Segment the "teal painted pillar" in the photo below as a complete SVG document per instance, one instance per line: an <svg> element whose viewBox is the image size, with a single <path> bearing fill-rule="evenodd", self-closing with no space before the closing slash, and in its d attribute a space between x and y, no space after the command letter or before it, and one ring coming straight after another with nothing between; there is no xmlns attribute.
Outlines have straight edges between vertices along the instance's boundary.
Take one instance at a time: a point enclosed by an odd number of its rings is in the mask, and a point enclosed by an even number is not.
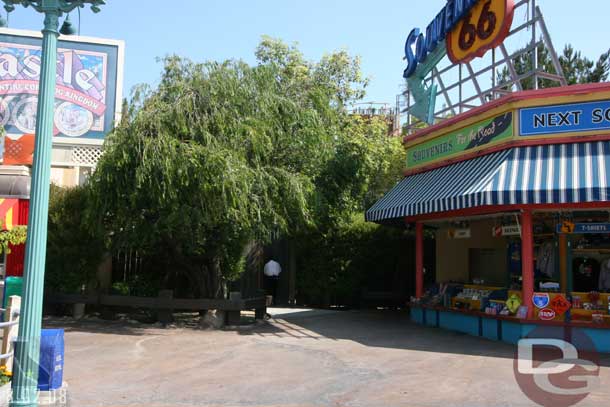
<svg viewBox="0 0 610 407"><path fill-rule="evenodd" d="M42 310L45 264L46 257L47 231L51 159L57 62L57 42L60 10L45 11L43 35L41 73L38 100L35 145L32 172L30 207L24 268L24 283L18 341L16 347L13 382L13 398L12 407L23 406L37 406L37 388Z"/></svg>
<svg viewBox="0 0 610 407"><path fill-rule="evenodd" d="M35 142L32 172L32 180L24 271L24 282L18 338L16 342L12 385L13 395L10 407L36 407L38 403L37 391L45 265L46 256L51 154L52 146L57 60L57 46L59 19L61 15L89 3L94 13L100 12L99 6L105 4L105 0L2 0L6 11L10 13L19 5L29 7L45 15L43 34Z"/></svg>

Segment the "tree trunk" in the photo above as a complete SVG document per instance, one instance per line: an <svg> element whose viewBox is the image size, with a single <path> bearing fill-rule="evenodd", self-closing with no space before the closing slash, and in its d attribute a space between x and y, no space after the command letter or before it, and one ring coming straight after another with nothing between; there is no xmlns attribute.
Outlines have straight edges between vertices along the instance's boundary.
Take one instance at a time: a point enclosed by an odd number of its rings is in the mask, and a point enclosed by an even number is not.
<svg viewBox="0 0 610 407"><path fill-rule="evenodd" d="M256 296L263 287L262 284L262 274L264 255L264 247L260 242L254 241L250 241L246 246L244 250L244 255L246 258L246 267L244 275L241 276L241 283L242 295L245 297L249 297Z"/></svg>
<svg viewBox="0 0 610 407"><path fill-rule="evenodd" d="M189 282L195 297L199 298L220 299L226 297L224 282L222 276L222 272L219 258L215 257L209 257L205 258L201 256L195 257L184 255L180 247L170 247L171 256L176 268L186 277Z"/></svg>
<svg viewBox="0 0 610 407"><path fill-rule="evenodd" d="M208 280L207 290L209 298L220 299L225 298L225 293L221 270L220 263L219 259L213 257L208 263L206 268L207 270L207 282Z"/></svg>

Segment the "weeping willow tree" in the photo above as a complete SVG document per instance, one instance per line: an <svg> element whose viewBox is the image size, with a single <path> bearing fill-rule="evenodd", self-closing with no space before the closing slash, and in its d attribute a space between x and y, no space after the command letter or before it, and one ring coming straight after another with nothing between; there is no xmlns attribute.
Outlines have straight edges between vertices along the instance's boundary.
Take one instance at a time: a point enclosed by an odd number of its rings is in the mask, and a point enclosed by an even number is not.
<svg viewBox="0 0 610 407"><path fill-rule="evenodd" d="M251 66L241 61L197 63L174 56L165 59L161 81L155 90L140 89L123 112L123 120L107 141L104 155L90 181L91 203L88 220L101 223L115 248L127 247L158 258L165 277L178 276L187 280L194 296L216 298L224 295L225 282L234 278L243 268L243 249L251 240L264 241L277 234L294 234L316 223L320 212L328 212L328 200L321 194L317 182L328 182L328 169L335 167L339 152L352 161L356 158L344 151L350 148L359 151L348 134L349 120L345 107L350 101L362 97L366 79L360 74L359 61L343 51L327 55L317 62L306 61L297 49L266 37L257 50L258 65ZM362 183L361 176L350 178L349 168L339 181L332 181L335 188L353 190L348 184Z"/></svg>

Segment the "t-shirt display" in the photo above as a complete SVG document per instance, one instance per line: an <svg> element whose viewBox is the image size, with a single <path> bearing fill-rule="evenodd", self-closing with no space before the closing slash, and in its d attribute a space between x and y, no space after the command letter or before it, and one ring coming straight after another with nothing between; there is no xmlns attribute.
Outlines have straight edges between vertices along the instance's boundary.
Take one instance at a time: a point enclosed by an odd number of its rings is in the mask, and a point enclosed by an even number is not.
<svg viewBox="0 0 610 407"><path fill-rule="evenodd" d="M605 259L602 263L600 271L599 280L599 287L598 287L600 292L610 292L610 259Z"/></svg>
<svg viewBox="0 0 610 407"><path fill-rule="evenodd" d="M573 260L573 290L577 292L589 292L597 290L599 285L600 267L599 262L595 259L583 257L578 257Z"/></svg>
<svg viewBox="0 0 610 407"><path fill-rule="evenodd" d="M540 246L537 252L536 261L536 265L538 270L541 274L547 278L553 278L555 273L555 247L553 241L547 241Z"/></svg>

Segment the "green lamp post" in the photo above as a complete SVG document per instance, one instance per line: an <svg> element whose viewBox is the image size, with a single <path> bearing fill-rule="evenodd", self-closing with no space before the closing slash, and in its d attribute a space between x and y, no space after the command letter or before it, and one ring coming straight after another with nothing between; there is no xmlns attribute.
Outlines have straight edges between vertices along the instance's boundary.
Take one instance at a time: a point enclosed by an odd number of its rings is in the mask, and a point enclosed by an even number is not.
<svg viewBox="0 0 610 407"><path fill-rule="evenodd" d="M10 407L38 406L37 388L45 263L46 255L48 211L50 182L50 166L52 145L57 59L57 44L59 20L63 13L67 13L77 8L89 4L94 12L100 12L99 6L105 4L105 0L3 0L6 11L10 13L19 5L30 7L45 15L43 32L41 64L37 113L35 145L32 174L31 196L24 269L24 286L18 339L16 345L12 388L14 392Z"/></svg>

